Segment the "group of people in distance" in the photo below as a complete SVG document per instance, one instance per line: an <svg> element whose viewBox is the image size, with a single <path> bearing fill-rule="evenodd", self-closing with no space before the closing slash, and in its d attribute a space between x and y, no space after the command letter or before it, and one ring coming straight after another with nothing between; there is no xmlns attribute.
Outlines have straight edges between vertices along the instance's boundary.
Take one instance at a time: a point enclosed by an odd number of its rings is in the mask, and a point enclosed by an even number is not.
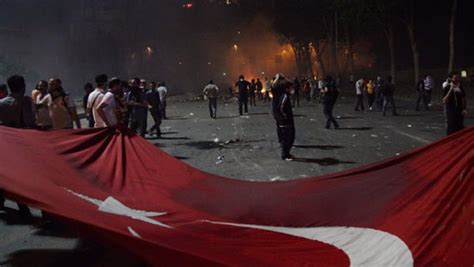
<svg viewBox="0 0 474 267"><path fill-rule="evenodd" d="M147 133L161 135L160 127L162 119L166 119L166 100L168 92L164 82L152 82L148 85L146 80L135 78L127 82L116 78L108 79L107 75L102 74L95 77L96 86L94 90L92 84L88 83L84 86L85 94L83 100L83 105L89 127L113 127L119 125L125 125L143 136ZM42 130L52 130L82 128L74 100L62 87L62 81L57 78L53 78L48 81L40 80L32 91L31 97L25 95L26 87L24 77L17 75L13 75L8 80L9 94L6 85L0 83L0 125L19 128L34 128ZM153 127L147 130L147 118L149 112L155 123Z"/></svg>
<svg viewBox="0 0 474 267"><path fill-rule="evenodd" d="M96 77L96 81L97 87L92 91L92 84L86 84L85 89L86 93L83 100L84 108L86 112L90 127L100 128L101 127L113 127L119 124L124 125L128 127L144 137L148 133L151 135L156 134L157 138L161 136L160 126L163 119L167 119L166 114L167 96L168 92L164 82L150 82L148 87L147 81L143 79L135 78L129 80L128 83L117 78L113 78L108 81L107 75L101 74ZM149 112L153 120L154 124L149 130L147 127L148 114Z"/></svg>

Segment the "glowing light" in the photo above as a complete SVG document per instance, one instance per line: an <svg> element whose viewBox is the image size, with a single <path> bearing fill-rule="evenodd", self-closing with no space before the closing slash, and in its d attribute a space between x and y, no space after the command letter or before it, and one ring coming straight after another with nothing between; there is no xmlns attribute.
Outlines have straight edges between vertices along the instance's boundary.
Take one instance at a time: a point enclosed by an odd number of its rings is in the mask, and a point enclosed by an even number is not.
<svg viewBox="0 0 474 267"><path fill-rule="evenodd" d="M148 56L151 56L153 52L153 49L150 47L146 47L145 51Z"/></svg>
<svg viewBox="0 0 474 267"><path fill-rule="evenodd" d="M238 49L238 45L236 44L235 45L234 43L233 48L236 52Z"/></svg>
<svg viewBox="0 0 474 267"><path fill-rule="evenodd" d="M237 34L240 35L242 33L239 31L237 31Z"/></svg>
<svg viewBox="0 0 474 267"><path fill-rule="evenodd" d="M467 78L468 76L468 74L466 70L462 70L461 73L461 77L463 78Z"/></svg>
<svg viewBox="0 0 474 267"><path fill-rule="evenodd" d="M287 50L286 49L282 51L282 54L287 54Z"/></svg>
<svg viewBox="0 0 474 267"><path fill-rule="evenodd" d="M261 74L264 75L265 75L265 72L262 71Z"/></svg>
<svg viewBox="0 0 474 267"><path fill-rule="evenodd" d="M211 65L213 63L209 62L208 61L208 65Z"/></svg>
<svg viewBox="0 0 474 267"><path fill-rule="evenodd" d="M190 3L183 4L183 8L190 9L193 7L193 3L189 2Z"/></svg>
<svg viewBox="0 0 474 267"><path fill-rule="evenodd" d="M179 65L183 65L182 64L181 60L180 62L178 62Z"/></svg>
<svg viewBox="0 0 474 267"><path fill-rule="evenodd" d="M224 76L228 75L224 72L223 75Z"/></svg>

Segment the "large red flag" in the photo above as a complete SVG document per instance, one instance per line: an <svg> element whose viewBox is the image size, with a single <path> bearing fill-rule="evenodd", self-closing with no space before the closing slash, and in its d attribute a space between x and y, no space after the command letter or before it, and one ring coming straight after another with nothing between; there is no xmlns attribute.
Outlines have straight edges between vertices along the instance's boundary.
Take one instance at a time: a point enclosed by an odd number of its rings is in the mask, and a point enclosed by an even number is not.
<svg viewBox="0 0 474 267"><path fill-rule="evenodd" d="M189 166L156 148L145 140L129 133L111 129L45 132L0 127L0 186L8 196L61 217L86 229L101 239L126 248L153 265L240 265L263 266L267 265L370 266L474 266L474 212L473 195L474 127L470 128L432 144L403 155L374 164L335 174L289 181L269 182L254 182L235 180L206 173Z"/></svg>

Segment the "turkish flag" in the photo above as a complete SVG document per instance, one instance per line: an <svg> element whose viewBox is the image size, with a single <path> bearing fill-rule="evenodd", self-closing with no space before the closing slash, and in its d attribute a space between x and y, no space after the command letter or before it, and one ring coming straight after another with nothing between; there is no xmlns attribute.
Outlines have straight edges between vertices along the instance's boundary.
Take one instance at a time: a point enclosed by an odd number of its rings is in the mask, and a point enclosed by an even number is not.
<svg viewBox="0 0 474 267"><path fill-rule="evenodd" d="M381 162L335 174L289 181L267 182L254 182L235 180L206 173L189 166L158 149L145 140L125 130L110 129L72 130L45 132L0 127L0 186L8 196L58 216L83 227L99 238L126 248L152 265L219 265L284 266L305 265L330 266L474 266L474 208L473 199L474 127L469 128L432 144Z"/></svg>

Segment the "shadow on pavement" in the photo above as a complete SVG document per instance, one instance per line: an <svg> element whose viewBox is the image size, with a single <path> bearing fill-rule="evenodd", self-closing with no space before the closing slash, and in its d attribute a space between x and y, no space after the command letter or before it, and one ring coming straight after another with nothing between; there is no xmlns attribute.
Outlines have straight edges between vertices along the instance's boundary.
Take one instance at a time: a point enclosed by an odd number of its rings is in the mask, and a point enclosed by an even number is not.
<svg viewBox="0 0 474 267"><path fill-rule="evenodd" d="M157 139L164 140L190 140L190 138L186 137L163 137L163 136Z"/></svg>
<svg viewBox="0 0 474 267"><path fill-rule="evenodd" d="M26 218L22 217L18 211L14 209L13 209L5 207L4 208L0 210L0 220L5 222L8 225L29 225L34 223L39 220L39 219L32 217Z"/></svg>
<svg viewBox="0 0 474 267"><path fill-rule="evenodd" d="M342 130L351 130L364 131L373 129L373 127L341 127L337 129Z"/></svg>
<svg viewBox="0 0 474 267"><path fill-rule="evenodd" d="M357 162L347 161L341 161L337 159L333 158L323 158L319 159L303 158L294 158L293 161L298 162L310 163L314 163L318 164L322 166L329 166L341 164L354 164Z"/></svg>
<svg viewBox="0 0 474 267"><path fill-rule="evenodd" d="M297 148L308 149L314 149L329 150L340 149L344 148L344 146L328 145L296 145L293 147Z"/></svg>
<svg viewBox="0 0 474 267"><path fill-rule="evenodd" d="M175 156L173 157L179 160L187 160L191 158L187 157L179 156Z"/></svg>
<svg viewBox="0 0 474 267"><path fill-rule="evenodd" d="M337 117L337 119L342 119L340 120L349 119L359 119L362 117L354 116L340 116L342 117Z"/></svg>
<svg viewBox="0 0 474 267"><path fill-rule="evenodd" d="M121 251L114 251L108 248L107 249L100 245L88 240L81 240L78 246L72 250L62 249L35 249L21 250L8 255L8 257L5 261L0 262L0 266L25 267L33 266L42 267L59 267L66 266L70 267L81 266L95 266L110 267L115 266L119 267L132 266L132 267L145 266L144 264Z"/></svg>

